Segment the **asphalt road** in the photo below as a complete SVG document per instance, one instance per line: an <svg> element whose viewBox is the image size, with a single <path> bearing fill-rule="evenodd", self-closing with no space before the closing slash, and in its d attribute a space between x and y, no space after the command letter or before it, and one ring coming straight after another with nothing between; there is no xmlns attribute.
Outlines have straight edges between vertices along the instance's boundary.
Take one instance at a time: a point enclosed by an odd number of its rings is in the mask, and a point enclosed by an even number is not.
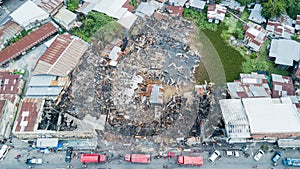
<svg viewBox="0 0 300 169"><path fill-rule="evenodd" d="M200 167L188 166L180 166L176 164L176 159L166 159L162 158L160 159L152 159L150 164L136 164L128 163L122 160L118 159L102 164L87 164L87 168L96 169L100 168L123 169L162 169L164 165L168 165L172 169L186 169L190 168L217 169L250 169L257 165L257 169L269 169L273 167L275 169L284 169L286 168L280 161L277 167L272 166L271 158L275 154L269 152L264 154L261 159L261 160L257 162L254 160L252 155L247 158L243 156L240 151L240 157L226 157L222 151L223 156L219 159L212 163L208 162L207 160L209 156L209 152L204 152L202 153L191 153L191 155L200 155L204 157L204 165ZM0 162L0 169L18 169L29 168L25 163L26 158L37 157L43 159L43 165L37 165L33 168L40 169L60 169L67 168L68 164L64 161L65 155L65 151L60 151L55 154L53 153L46 154L35 151L29 151L25 149L20 150L18 149L11 149L4 161ZM296 150L289 150L287 151L282 151L282 157L287 157L300 158L300 152ZM70 164L74 167L73 168L79 169L83 168L79 158L73 158ZM21 154L21 159L20 157L19 163L15 158L17 154ZM249 154L253 151L254 154L258 149L254 148L249 150Z"/></svg>

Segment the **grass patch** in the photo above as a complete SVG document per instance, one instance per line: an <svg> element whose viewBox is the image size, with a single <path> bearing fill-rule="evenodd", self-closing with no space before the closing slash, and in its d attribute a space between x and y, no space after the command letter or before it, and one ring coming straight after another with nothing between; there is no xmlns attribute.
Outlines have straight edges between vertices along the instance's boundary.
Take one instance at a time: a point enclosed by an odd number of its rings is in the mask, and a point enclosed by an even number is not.
<svg viewBox="0 0 300 169"><path fill-rule="evenodd" d="M250 21L248 19L250 15L247 9L248 8L246 8L241 15L240 18L246 22Z"/></svg>
<svg viewBox="0 0 300 169"><path fill-rule="evenodd" d="M228 27L224 24L222 23L219 27L219 29L215 32L214 32L207 30L202 30L205 34L210 40L217 52L219 56L222 63L222 65L224 69L226 77L226 81L232 81L236 80L239 76L239 73L242 72L242 62L244 62L245 61L242 55L235 48L231 46L221 37L222 31L227 30L228 30Z"/></svg>
<svg viewBox="0 0 300 169"><path fill-rule="evenodd" d="M90 39L98 30L112 22L116 22L113 18L101 13L95 12L89 12L86 18L81 18L83 24L80 28L76 28L72 29L72 34L74 34L79 37L88 42L90 41ZM107 28L108 30L106 31L109 31L109 27Z"/></svg>

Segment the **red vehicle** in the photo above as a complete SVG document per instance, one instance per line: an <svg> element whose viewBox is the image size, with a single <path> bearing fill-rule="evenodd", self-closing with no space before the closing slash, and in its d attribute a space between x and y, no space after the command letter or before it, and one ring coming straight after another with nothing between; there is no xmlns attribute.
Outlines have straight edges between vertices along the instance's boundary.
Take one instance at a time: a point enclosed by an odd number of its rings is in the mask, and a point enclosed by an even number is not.
<svg viewBox="0 0 300 169"><path fill-rule="evenodd" d="M142 154L126 154L125 157L125 161L135 163L150 163L150 155Z"/></svg>
<svg viewBox="0 0 300 169"><path fill-rule="evenodd" d="M82 154L80 160L82 163L94 163L105 162L105 155L99 154Z"/></svg>
<svg viewBox="0 0 300 169"><path fill-rule="evenodd" d="M178 156L177 160L178 164L193 165L198 166L202 166L203 164L203 157L199 156Z"/></svg>

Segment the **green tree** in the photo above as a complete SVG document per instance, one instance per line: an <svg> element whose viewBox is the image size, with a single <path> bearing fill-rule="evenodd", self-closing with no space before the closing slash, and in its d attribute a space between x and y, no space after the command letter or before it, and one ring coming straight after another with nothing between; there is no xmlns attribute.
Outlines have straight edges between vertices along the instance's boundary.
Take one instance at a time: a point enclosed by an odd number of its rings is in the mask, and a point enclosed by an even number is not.
<svg viewBox="0 0 300 169"><path fill-rule="evenodd" d="M251 3L253 1L251 0L237 0L237 2L238 2L242 5L246 5Z"/></svg>
<svg viewBox="0 0 300 169"><path fill-rule="evenodd" d="M79 4L79 0L68 0L66 1L67 5L67 9L68 9L73 12L75 12L76 8L77 9Z"/></svg>
<svg viewBox="0 0 300 169"><path fill-rule="evenodd" d="M300 1L298 0L299 1L295 0L286 0L286 11L289 16L294 19L296 19L297 14L300 14L299 12L300 10Z"/></svg>
<svg viewBox="0 0 300 169"><path fill-rule="evenodd" d="M261 5L263 5L262 14L264 16L267 18L271 18L279 16L284 13L285 13L285 11L286 3L284 1L280 0L268 0Z"/></svg>

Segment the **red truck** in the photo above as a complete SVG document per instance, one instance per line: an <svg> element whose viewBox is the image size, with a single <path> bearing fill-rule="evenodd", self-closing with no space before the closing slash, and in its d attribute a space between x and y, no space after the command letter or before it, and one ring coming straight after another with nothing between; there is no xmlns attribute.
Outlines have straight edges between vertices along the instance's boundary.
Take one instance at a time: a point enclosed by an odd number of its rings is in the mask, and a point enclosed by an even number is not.
<svg viewBox="0 0 300 169"><path fill-rule="evenodd" d="M82 154L80 160L82 163L99 163L103 162L102 163L106 161L105 159L105 155L99 154Z"/></svg>
<svg viewBox="0 0 300 169"><path fill-rule="evenodd" d="M146 164L150 163L150 155L142 154L126 154L125 157L125 161L135 163L146 163Z"/></svg>
<svg viewBox="0 0 300 169"><path fill-rule="evenodd" d="M178 164L193 165L198 166L202 166L203 164L203 157L199 156L178 156L177 161Z"/></svg>

